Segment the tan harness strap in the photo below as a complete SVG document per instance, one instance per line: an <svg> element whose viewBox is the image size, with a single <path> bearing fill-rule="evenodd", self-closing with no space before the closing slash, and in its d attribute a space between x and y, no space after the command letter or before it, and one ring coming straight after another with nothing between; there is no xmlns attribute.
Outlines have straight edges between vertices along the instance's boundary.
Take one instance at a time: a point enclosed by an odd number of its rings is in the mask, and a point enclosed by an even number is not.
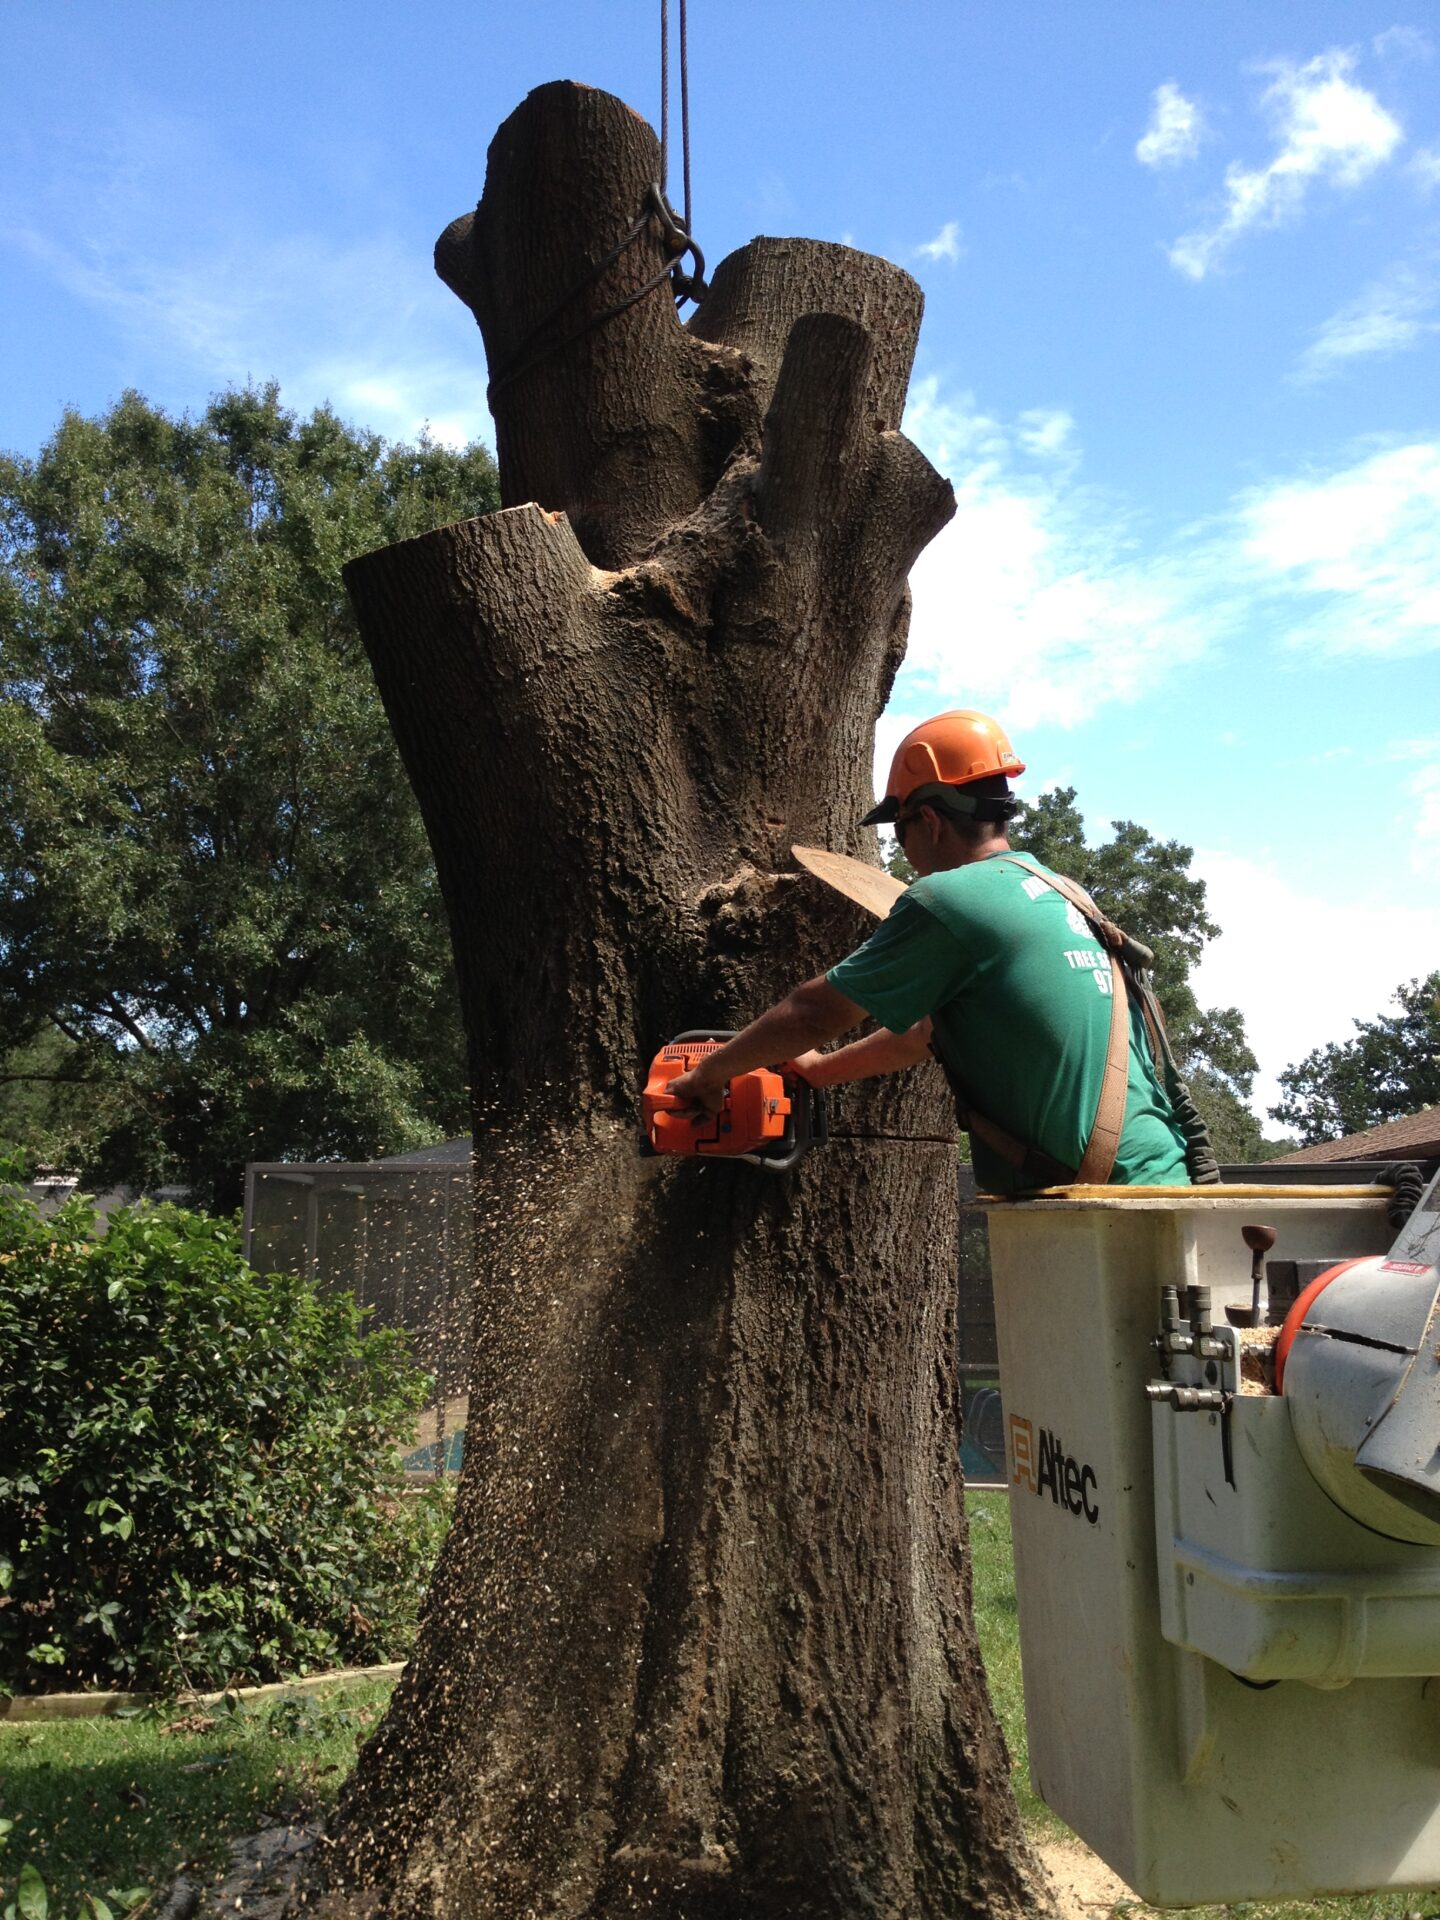
<svg viewBox="0 0 1440 1920"><path fill-rule="evenodd" d="M1118 1152L1123 1127L1128 1087L1129 1026L1128 999L1124 974L1114 953L1110 954L1112 1007L1107 1055L1097 1111L1076 1180L1080 1185L1103 1185L1109 1181Z"/></svg>

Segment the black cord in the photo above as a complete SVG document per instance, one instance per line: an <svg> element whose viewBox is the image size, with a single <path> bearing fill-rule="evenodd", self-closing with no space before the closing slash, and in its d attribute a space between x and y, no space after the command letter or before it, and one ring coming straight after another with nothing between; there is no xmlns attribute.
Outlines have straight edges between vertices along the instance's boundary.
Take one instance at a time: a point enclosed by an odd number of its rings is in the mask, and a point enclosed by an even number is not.
<svg viewBox="0 0 1440 1920"><path fill-rule="evenodd" d="M704 258L693 240L693 218L688 71L688 0L678 0L678 21L683 192L683 215L677 219L668 199L669 109L669 27L668 0L660 0L661 34L661 165L659 186L673 230L666 236L675 253L673 279L677 307L689 300L702 301L708 290L704 275ZM694 255L694 272L688 275L681 270L680 261L686 251Z"/></svg>

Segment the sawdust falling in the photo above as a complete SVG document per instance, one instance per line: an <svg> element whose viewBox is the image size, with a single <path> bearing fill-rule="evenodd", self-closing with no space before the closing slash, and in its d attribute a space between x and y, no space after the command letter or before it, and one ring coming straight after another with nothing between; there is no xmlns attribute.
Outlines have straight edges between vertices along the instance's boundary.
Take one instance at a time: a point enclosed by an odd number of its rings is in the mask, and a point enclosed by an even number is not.
<svg viewBox="0 0 1440 1920"><path fill-rule="evenodd" d="M952 1382L934 1364L954 1341L944 1222L920 1265L937 1264L946 1311L936 1320L921 1296L902 1313L867 1245L875 1233L835 1202L845 1178L829 1159L790 1187L747 1169L642 1160L628 1126L591 1122L572 1135L496 1127L477 1162L473 1373L456 1519L424 1613L416 1655L308 1867L302 1898L331 1906L382 1898L387 1912L525 1914L565 1887L577 1913L802 1912L789 1861L765 1862L775 1893L757 1907L746 1803L793 1776L808 1809L793 1833L797 1854L849 1849L847 1872L900 1873L915 1832L829 1828L847 1804L823 1778L876 1744L901 1762L919 1730L899 1704L912 1633L962 1564ZM817 1277L796 1255L809 1238L834 1244ZM815 1911L842 1911L849 1896L816 1886ZM936 1738L949 1743L942 1667ZM921 1154L939 1173L951 1157L928 1144ZM921 1559L907 1538L923 1513ZM833 1151L873 1158L870 1142Z"/></svg>

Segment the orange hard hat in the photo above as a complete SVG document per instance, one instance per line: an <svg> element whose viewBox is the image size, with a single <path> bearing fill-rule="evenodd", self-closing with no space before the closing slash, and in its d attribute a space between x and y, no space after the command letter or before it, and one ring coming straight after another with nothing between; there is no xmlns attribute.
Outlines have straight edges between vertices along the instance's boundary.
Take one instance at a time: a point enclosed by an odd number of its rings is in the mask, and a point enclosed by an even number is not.
<svg viewBox="0 0 1440 1920"><path fill-rule="evenodd" d="M907 799L921 787L960 786L991 777L1019 775L1025 770L1003 730L988 716L973 710L951 710L926 720L909 732L896 748L884 797L863 819L864 825L893 821Z"/></svg>

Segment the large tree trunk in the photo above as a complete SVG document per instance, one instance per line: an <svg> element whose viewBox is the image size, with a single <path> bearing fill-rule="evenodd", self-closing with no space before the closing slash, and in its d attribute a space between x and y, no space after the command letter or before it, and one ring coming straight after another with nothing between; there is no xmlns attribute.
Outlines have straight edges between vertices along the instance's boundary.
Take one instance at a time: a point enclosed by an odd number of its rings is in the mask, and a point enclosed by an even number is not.
<svg viewBox="0 0 1440 1920"><path fill-rule="evenodd" d="M897 431L920 317L919 289L891 264L819 242L758 240L726 260L687 330L664 287L580 334L664 262L657 224L566 303L565 297L636 218L659 157L650 129L612 97L560 83L535 92L495 136L482 205L441 236L438 270L474 309L486 339L506 510L365 556L346 571L365 641L427 824L448 903L472 1052L479 1230L474 1375L456 1522L433 1584L418 1649L330 1827L329 1884L413 1916L857 1917L1040 1913L970 1620L954 1357L956 1189L952 1122L938 1075L845 1095L831 1144L789 1175L639 1156L636 1087L653 1050L679 1028L738 1025L864 936L860 915L792 867L792 839L865 853L873 729L905 647L908 567L954 509L950 487Z"/></svg>

